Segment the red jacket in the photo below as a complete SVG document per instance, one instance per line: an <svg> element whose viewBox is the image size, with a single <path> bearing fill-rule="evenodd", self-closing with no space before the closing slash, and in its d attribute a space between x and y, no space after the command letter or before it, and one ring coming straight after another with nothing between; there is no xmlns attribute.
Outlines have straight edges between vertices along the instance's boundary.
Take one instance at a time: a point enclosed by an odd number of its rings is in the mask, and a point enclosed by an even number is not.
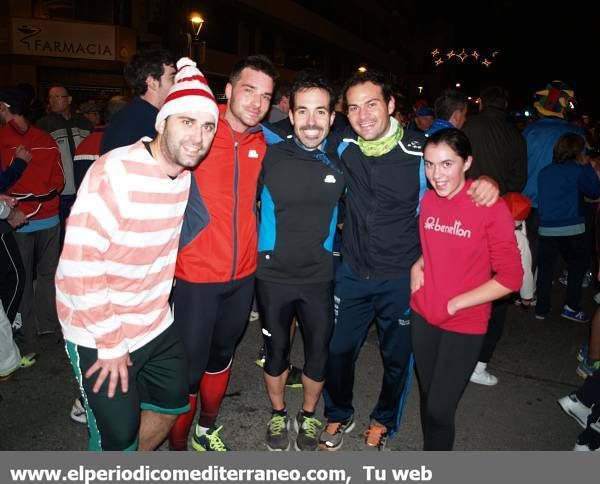
<svg viewBox="0 0 600 484"><path fill-rule="evenodd" d="M10 189L10 193L19 194L31 194L38 197L48 194L51 190L55 189L55 196L45 197L40 200L24 201L19 202L18 208L26 214L30 214L34 212L40 207L31 220L42 220L58 215L59 203L59 194L62 190L64 185L64 176L61 162L60 153L54 140L48 133L32 125L28 129L24 134L19 133L9 125L0 128L0 157L3 171L10 165L15 157L15 150L21 144L32 153L32 157L21 177Z"/></svg>
<svg viewBox="0 0 600 484"><path fill-rule="evenodd" d="M217 132L208 155L195 170L183 227L176 267L176 277L194 283L218 283L242 278L255 273L257 265L257 238L256 203L257 182L266 150L266 143L260 125L243 133L235 133L223 116L225 110L222 106ZM190 206L201 205L203 201L208 213L208 226L201 231L203 224L195 220ZM202 210L196 210L197 219ZM199 190L195 189L194 182Z"/></svg>

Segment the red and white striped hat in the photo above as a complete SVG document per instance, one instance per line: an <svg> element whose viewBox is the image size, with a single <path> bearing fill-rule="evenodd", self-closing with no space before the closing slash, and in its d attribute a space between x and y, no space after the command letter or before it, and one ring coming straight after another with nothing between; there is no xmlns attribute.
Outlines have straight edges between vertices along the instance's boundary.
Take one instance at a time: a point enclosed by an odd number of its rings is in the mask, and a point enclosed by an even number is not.
<svg viewBox="0 0 600 484"><path fill-rule="evenodd" d="M213 115L216 124L218 123L219 113L216 101L206 79L200 71L196 68L196 63L187 57L182 57L177 63L177 71L174 84L170 89L164 103L157 116L155 126L157 130L160 123L169 116L175 114L192 111L203 111Z"/></svg>

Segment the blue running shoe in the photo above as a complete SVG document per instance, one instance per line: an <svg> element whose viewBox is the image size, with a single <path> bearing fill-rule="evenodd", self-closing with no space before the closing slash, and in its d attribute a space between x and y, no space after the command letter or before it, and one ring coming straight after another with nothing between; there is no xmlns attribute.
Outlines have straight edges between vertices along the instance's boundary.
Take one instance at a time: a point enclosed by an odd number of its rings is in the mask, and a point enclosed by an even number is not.
<svg viewBox="0 0 600 484"><path fill-rule="evenodd" d="M561 311L561 317L574 321L582 323L588 323L589 319L588 315L582 311L578 311L571 309L568 305L564 305Z"/></svg>

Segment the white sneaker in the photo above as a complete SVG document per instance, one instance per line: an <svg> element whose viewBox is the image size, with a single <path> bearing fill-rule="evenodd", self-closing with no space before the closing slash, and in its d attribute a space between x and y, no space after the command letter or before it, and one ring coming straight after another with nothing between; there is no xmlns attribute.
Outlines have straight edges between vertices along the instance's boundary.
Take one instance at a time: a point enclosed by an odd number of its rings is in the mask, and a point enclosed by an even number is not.
<svg viewBox="0 0 600 484"><path fill-rule="evenodd" d="M258 312L253 310L250 313L249 317L249 321L252 322L258 320L259 318L260 317Z"/></svg>
<svg viewBox="0 0 600 484"><path fill-rule="evenodd" d="M573 449L573 451L580 451L589 452L593 451L596 452L600 452L600 447L592 450L587 444L582 444L576 443Z"/></svg>
<svg viewBox="0 0 600 484"><path fill-rule="evenodd" d="M579 401L575 394L571 394L562 398L557 401L560 406L566 414L572 417L581 427L585 429L587 425L588 416L590 415L592 410Z"/></svg>
<svg viewBox="0 0 600 484"><path fill-rule="evenodd" d="M478 362L470 378L470 381L477 384L488 386L495 386L498 382L498 378L486 371L487 363Z"/></svg>
<svg viewBox="0 0 600 484"><path fill-rule="evenodd" d="M86 411L81 401L81 397L77 397L75 400L70 413L70 418L75 422L83 424L87 424L87 418Z"/></svg>

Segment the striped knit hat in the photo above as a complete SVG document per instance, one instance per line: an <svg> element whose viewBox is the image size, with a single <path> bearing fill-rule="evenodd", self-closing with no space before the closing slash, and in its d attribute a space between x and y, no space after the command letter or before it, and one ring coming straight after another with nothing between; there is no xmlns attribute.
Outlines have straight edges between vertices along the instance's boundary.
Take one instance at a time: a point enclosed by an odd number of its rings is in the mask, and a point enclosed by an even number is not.
<svg viewBox="0 0 600 484"><path fill-rule="evenodd" d="M170 89L165 101L156 118L155 126L157 130L160 123L169 116L175 114L192 111L203 111L213 115L215 123L218 124L219 113L216 101L206 79L200 71L196 68L196 63L187 57L182 57L177 63L177 71L174 84Z"/></svg>

